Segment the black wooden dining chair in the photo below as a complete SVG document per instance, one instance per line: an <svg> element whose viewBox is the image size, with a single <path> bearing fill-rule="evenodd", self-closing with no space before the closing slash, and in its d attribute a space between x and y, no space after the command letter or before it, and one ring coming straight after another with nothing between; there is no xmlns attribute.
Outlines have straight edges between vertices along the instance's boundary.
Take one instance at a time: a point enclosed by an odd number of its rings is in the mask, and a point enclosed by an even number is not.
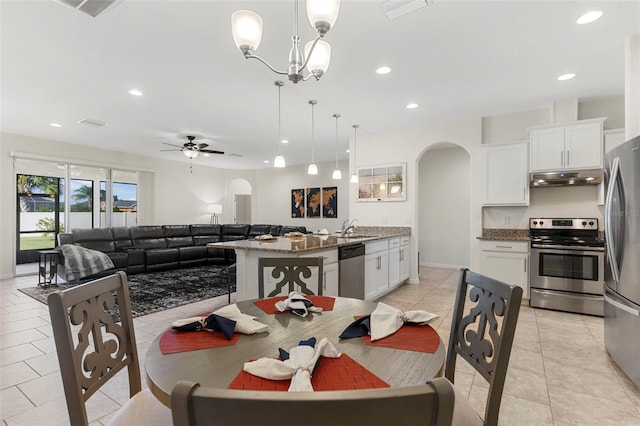
<svg viewBox="0 0 640 426"><path fill-rule="evenodd" d="M298 290L303 293L309 295L322 295L323 289L323 256L317 257L306 257L294 258L290 257L272 258L263 257L258 259L258 286L259 298L264 298L265 288L265 280L264 273L266 268L274 268L271 272L271 276L276 279L281 279L275 284L275 289L270 292L266 297L272 297L281 294L286 285L287 290L285 294ZM305 280L311 277L312 274L311 267L317 267L317 286L315 291L310 289Z"/></svg>
<svg viewBox="0 0 640 426"><path fill-rule="evenodd" d="M443 378L437 378L425 385L405 387L339 391L295 392L233 390L201 387L198 383L182 381L177 383L172 392L171 402L174 425L245 426L249 425L278 426L289 423L310 426L324 426L346 424L353 426L405 426L428 425L447 426L451 425L454 401L453 385Z"/></svg>
<svg viewBox="0 0 640 426"><path fill-rule="evenodd" d="M522 297L522 287L510 285L462 268L460 273L445 366L445 377L454 383L456 362L458 355L470 364L489 384L489 388L483 420L470 405L464 395L456 390L453 425L497 425L501 399Z"/></svg>
<svg viewBox="0 0 640 426"><path fill-rule="evenodd" d="M48 305L71 426L87 426L89 422L85 405L88 399L120 371L126 368L128 372L130 398L110 420L108 424L123 425L171 425L171 411L159 402L148 389L142 390L140 373L129 296L127 278L125 272L119 272L113 275L85 283L60 292L51 293L48 297ZM117 306L120 317L120 323L115 322L111 315Z"/></svg>

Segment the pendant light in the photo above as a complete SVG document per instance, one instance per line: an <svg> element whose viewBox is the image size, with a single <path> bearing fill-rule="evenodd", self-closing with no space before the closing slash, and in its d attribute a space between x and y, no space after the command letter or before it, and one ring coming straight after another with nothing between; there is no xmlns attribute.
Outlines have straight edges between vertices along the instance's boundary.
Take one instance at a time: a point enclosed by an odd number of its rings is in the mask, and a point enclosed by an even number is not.
<svg viewBox="0 0 640 426"><path fill-rule="evenodd" d="M278 88L278 155L275 157L273 165L276 168L285 168L286 164L284 156L281 153L281 121L281 88L285 83L282 81L276 81L275 84Z"/></svg>
<svg viewBox="0 0 640 426"><path fill-rule="evenodd" d="M336 119L336 128L335 149L336 167L332 175L332 179L337 180L341 180L342 176L338 166L338 119L339 119L341 115L336 113L332 116Z"/></svg>
<svg viewBox="0 0 640 426"><path fill-rule="evenodd" d="M312 139L311 162L308 167L307 173L310 175L318 175L318 170L316 163L315 165L314 156L315 134L314 129L315 125L314 118L314 109L317 102L316 100L310 100L309 103L311 106L311 119Z"/></svg>
<svg viewBox="0 0 640 426"><path fill-rule="evenodd" d="M351 175L350 182L353 183L358 183L358 176L356 173L356 156L357 134L357 128L360 126L356 124L355 123L352 127L354 128L354 135L353 156L353 174Z"/></svg>

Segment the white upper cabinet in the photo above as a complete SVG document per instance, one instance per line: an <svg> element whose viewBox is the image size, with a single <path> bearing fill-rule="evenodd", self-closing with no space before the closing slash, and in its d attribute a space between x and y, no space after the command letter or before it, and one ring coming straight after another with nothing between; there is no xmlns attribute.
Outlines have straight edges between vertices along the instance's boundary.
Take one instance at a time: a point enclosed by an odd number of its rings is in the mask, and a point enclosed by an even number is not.
<svg viewBox="0 0 640 426"><path fill-rule="evenodd" d="M541 128L530 129L530 172L603 168L603 119L593 119L560 126L552 126Z"/></svg>
<svg viewBox="0 0 640 426"><path fill-rule="evenodd" d="M528 156L528 144L524 142L499 145L489 145L481 147L485 167L484 192L483 205L529 205Z"/></svg>

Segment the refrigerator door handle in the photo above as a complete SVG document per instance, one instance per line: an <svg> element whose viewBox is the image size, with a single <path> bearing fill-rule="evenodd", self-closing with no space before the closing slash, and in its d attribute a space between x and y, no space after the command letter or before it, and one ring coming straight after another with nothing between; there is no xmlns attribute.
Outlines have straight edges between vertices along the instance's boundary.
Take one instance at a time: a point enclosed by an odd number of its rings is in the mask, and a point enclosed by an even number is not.
<svg viewBox="0 0 640 426"><path fill-rule="evenodd" d="M640 317L640 310L636 309L635 309L612 298L605 292L604 297L604 301L617 308L633 315L636 316Z"/></svg>
<svg viewBox="0 0 640 426"><path fill-rule="evenodd" d="M609 180L609 184L605 201L605 233L607 241L606 248L607 246L607 256L608 256L614 281L619 282L619 271L616 254L615 246L613 238L612 219L611 208L612 210L612 202L614 191L617 185L619 170L619 158L617 157L613 159L611 170L611 175Z"/></svg>

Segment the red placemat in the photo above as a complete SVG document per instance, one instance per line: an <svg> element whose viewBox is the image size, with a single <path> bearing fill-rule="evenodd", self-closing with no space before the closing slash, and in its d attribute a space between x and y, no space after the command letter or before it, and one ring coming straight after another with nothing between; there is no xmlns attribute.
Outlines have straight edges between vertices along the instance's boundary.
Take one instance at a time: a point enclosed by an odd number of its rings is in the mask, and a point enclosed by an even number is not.
<svg viewBox="0 0 640 426"><path fill-rule="evenodd" d="M266 313L269 314L283 313L288 311L281 312L276 309L275 304L276 302L281 301L287 299L287 295L273 298L258 300L253 303ZM323 309L323 311L332 311L335 303L335 298L326 296L322 296L308 295L307 297L315 306Z"/></svg>
<svg viewBox="0 0 640 426"><path fill-rule="evenodd" d="M346 354L342 354L339 358L329 358L321 357L312 376L312 385L315 391L342 390L367 389L391 387L388 384ZM260 378L241 370L228 387L229 389L248 390L258 390L287 391L290 385L290 380L273 380Z"/></svg>
<svg viewBox="0 0 640 426"><path fill-rule="evenodd" d="M382 339L378 340L372 342L370 336L363 336L364 342L368 345L428 353L435 353L440 343L440 338L436 331L429 325L404 325L395 333Z"/></svg>
<svg viewBox="0 0 640 426"><path fill-rule="evenodd" d="M231 340L227 340L224 333L216 331L176 331L170 328L164 332L160 339L159 344L160 349L163 354L169 354L219 347L235 345L239 337L238 333L234 333ZM211 312L198 315L196 316L208 316Z"/></svg>

